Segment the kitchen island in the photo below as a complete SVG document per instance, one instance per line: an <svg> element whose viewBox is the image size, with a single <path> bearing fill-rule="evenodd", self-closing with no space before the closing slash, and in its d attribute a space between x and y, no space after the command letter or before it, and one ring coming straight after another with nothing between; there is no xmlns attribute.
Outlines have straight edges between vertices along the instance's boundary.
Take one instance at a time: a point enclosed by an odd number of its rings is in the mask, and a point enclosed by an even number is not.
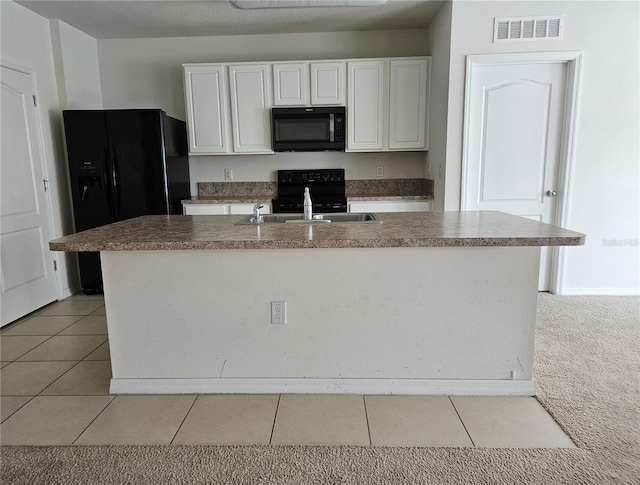
<svg viewBox="0 0 640 485"><path fill-rule="evenodd" d="M100 227L50 242L53 251L101 251L106 308L112 367L111 393L311 393L535 395L532 373L540 246L584 245L584 235L516 216L495 212L379 213L375 222L237 225L244 216L146 216ZM272 302L286 302L286 323L272 323Z"/></svg>

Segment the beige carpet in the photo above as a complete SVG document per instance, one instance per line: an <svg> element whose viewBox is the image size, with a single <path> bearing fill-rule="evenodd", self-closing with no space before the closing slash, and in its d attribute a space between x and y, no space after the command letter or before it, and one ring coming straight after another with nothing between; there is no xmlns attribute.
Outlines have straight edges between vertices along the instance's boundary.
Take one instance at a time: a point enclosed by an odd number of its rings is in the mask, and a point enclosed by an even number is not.
<svg viewBox="0 0 640 485"><path fill-rule="evenodd" d="M476 449L430 448L225 446L135 446L1 447L1 484L214 484L527 484L640 484L640 299L636 297L560 297L540 294L535 369L539 400L578 445L578 449Z"/></svg>

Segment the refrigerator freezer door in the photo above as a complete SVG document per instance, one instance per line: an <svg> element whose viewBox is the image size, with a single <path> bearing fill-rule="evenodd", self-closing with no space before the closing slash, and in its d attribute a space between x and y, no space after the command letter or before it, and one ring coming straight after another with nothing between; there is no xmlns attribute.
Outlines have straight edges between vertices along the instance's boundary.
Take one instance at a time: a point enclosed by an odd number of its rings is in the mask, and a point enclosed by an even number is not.
<svg viewBox="0 0 640 485"><path fill-rule="evenodd" d="M75 231L81 231L111 223L115 221L113 197L109 174L111 166L109 158L109 151L104 113L103 111L65 111L63 115L74 213ZM78 253L81 287L85 293L98 293L102 291L102 283L99 252Z"/></svg>
<svg viewBox="0 0 640 485"><path fill-rule="evenodd" d="M65 132L69 165L70 183L71 187L76 231L80 231L104 225L115 221L113 210L110 182L107 174L109 170L108 147L103 111L64 111Z"/></svg>

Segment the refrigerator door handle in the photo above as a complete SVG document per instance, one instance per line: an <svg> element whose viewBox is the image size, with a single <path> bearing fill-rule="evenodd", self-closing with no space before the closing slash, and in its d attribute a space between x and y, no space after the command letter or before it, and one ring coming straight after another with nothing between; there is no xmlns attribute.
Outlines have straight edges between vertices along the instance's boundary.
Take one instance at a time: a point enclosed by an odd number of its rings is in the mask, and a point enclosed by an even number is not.
<svg viewBox="0 0 640 485"><path fill-rule="evenodd" d="M115 148L107 149L107 160L109 165L107 168L109 180L109 185L111 185L111 210L115 221L120 221L120 188L118 182L118 157Z"/></svg>
<svg viewBox="0 0 640 485"><path fill-rule="evenodd" d="M121 205L119 183L119 177L118 164L117 153L114 147L113 151L113 155L111 171L112 183L114 198L114 212L116 220L120 220L120 209Z"/></svg>

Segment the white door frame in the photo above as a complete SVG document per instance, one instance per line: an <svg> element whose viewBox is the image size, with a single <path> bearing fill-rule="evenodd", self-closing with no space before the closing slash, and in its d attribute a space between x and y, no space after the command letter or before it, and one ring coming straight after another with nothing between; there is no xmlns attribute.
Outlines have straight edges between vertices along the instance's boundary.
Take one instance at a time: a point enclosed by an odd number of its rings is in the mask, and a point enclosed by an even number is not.
<svg viewBox="0 0 640 485"><path fill-rule="evenodd" d="M571 177L575 155L576 127L583 53L579 51L563 51L561 52L511 53L505 54L469 55L466 59L465 93L463 139L461 194L460 206L463 211L466 206L467 175L469 168L469 139L471 132L468 122L471 107L470 92L475 67L494 65L529 64L558 62L567 64L567 87L562 125L560 156L558 163L558 193L555 216L555 225L567 227L569 213ZM552 247L551 251L550 292L556 294L563 294L564 290L565 249L561 247Z"/></svg>

